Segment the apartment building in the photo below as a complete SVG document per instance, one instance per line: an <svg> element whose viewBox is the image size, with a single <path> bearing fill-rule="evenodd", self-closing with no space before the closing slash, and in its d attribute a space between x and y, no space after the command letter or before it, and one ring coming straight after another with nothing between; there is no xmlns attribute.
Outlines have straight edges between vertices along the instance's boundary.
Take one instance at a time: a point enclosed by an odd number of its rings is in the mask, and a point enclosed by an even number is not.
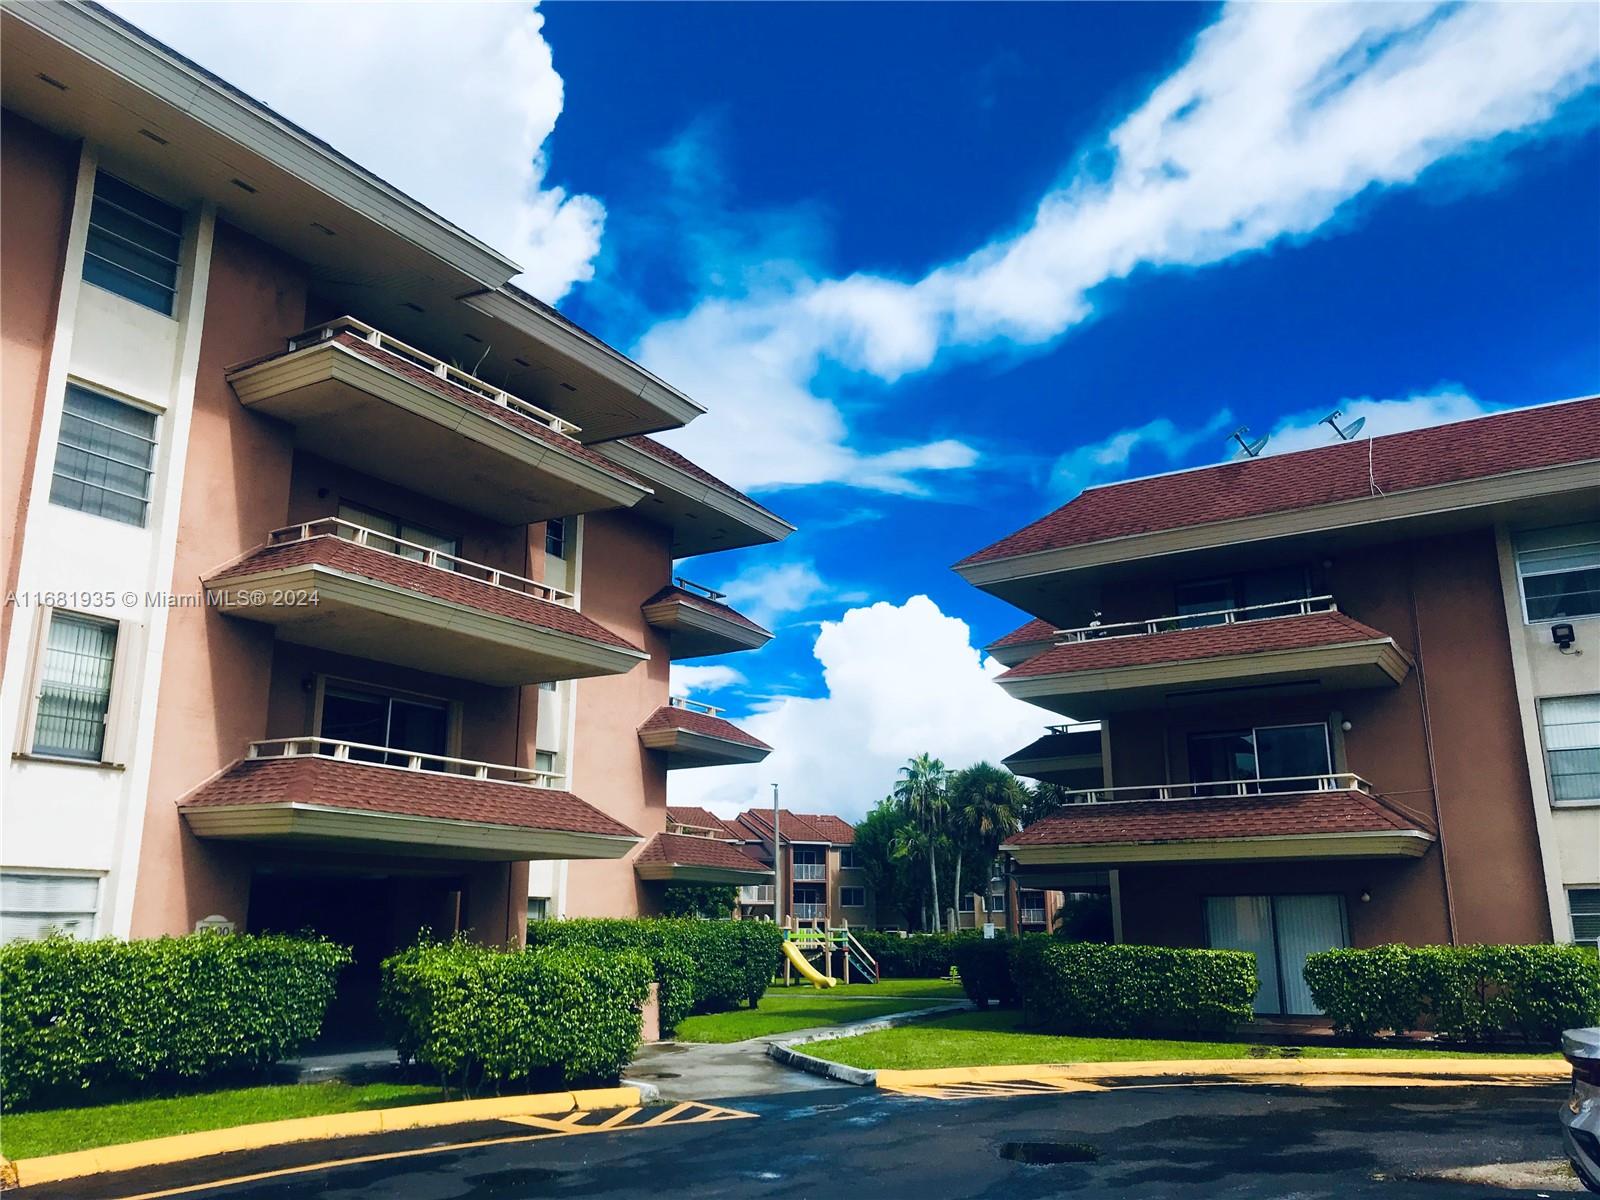
<svg viewBox="0 0 1600 1200"><path fill-rule="evenodd" d="M771 634L673 571L680 558L782 540L793 526L647 435L695 420L702 406L510 283L520 267L214 76L94 5L6 5L3 15L4 466L7 604L0 619L0 720L14 739L4 781L0 927L7 938L60 928L81 936L314 928L357 948L357 984L421 929L515 943L528 915L623 915L654 911L675 862L665 803L668 771L760 759L769 749L710 709L668 695L672 660L760 647Z"/></svg>
<svg viewBox="0 0 1600 1200"><path fill-rule="evenodd" d="M749 809L722 825L727 836L738 839L742 852L761 867L762 879L741 885L739 909L742 918L834 926L873 927L875 923L874 894L855 856L853 825L833 814L802 814L779 809L777 821L781 885L772 878L774 810Z"/></svg>
<svg viewBox="0 0 1600 1200"><path fill-rule="evenodd" d="M1406 432L1236 462L1091 488L1061 508L957 564L959 574L1035 618L993 647L1009 666L998 686L1055 714L1100 722L1098 771L1090 769L1091 738L1058 728L1007 761L1039 778L1089 771L1060 813L1019 832L1005 847L1018 885L1109 892L1116 936L1125 942L1246 948L1258 954L1261 1012L1311 1012L1300 969L1307 953L1339 945L1545 941L1600 938L1600 397L1585 398Z"/></svg>

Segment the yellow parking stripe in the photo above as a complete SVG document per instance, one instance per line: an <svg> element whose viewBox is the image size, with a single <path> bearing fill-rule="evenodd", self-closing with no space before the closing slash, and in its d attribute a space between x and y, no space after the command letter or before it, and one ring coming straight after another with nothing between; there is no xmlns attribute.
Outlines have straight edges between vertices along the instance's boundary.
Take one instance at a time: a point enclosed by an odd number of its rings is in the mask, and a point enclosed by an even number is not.
<svg viewBox="0 0 1600 1200"><path fill-rule="evenodd" d="M594 1124L569 1123L571 1118L590 1115L584 1112L574 1113L561 1122L533 1116L497 1119L502 1123L524 1125L540 1131L534 1133L356 1156L282 1168L128 1196L122 1200L155 1200L336 1168L545 1140L561 1137L610 1132L626 1132L645 1128L755 1118L758 1114L694 1102L685 1102L642 1120L633 1119L649 1110L638 1108L623 1109Z"/></svg>

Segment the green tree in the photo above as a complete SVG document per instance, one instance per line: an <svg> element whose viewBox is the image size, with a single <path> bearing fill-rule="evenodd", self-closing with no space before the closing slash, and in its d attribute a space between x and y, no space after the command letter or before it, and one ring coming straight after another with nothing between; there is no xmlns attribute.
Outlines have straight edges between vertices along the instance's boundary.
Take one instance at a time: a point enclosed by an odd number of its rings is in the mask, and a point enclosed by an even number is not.
<svg viewBox="0 0 1600 1200"><path fill-rule="evenodd" d="M937 861L948 804L947 789L949 773L943 762L924 752L911 759L900 770L894 793L896 801L911 820L916 836L904 838L901 845L908 854L914 849L925 857L928 865L931 913L935 929L940 922L940 915Z"/></svg>
<svg viewBox="0 0 1600 1200"><path fill-rule="evenodd" d="M872 891L880 921L888 913L897 914L901 925L914 927L917 908L922 891L916 884L912 872L913 862L896 856L896 835L910 820L891 797L885 797L855 827L854 850L857 861Z"/></svg>
<svg viewBox="0 0 1600 1200"><path fill-rule="evenodd" d="M722 920L730 916L737 901L738 889L734 885L669 884L664 890L662 909L663 915L671 917L698 917Z"/></svg>
<svg viewBox="0 0 1600 1200"><path fill-rule="evenodd" d="M979 762L954 773L948 782L949 826L954 850L954 906L958 908L962 897L961 880L964 859L970 860L987 874L1002 842L1019 828L1018 812L1029 802L1030 794L1025 785L1009 771L986 762ZM951 913L951 928L957 925L956 915Z"/></svg>

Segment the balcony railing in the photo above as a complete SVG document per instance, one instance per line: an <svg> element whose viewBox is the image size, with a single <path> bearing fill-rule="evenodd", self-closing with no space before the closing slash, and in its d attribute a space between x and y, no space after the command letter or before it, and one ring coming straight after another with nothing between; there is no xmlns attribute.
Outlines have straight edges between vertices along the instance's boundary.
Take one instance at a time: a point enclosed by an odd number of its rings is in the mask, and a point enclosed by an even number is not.
<svg viewBox="0 0 1600 1200"><path fill-rule="evenodd" d="M308 541L318 537L333 536L391 556L431 567L566 607L574 607L575 599L572 593L513 573L479 563L336 517L330 517L279 528L268 534L268 545L282 545Z"/></svg>
<svg viewBox="0 0 1600 1200"><path fill-rule="evenodd" d="M806 920L825 920L827 916L827 905L819 903L796 903L793 907L793 914L797 919Z"/></svg>
<svg viewBox="0 0 1600 1200"><path fill-rule="evenodd" d="M726 599L726 593L715 590L680 576L673 578L673 583L676 587L698 595L706 599L719 602Z"/></svg>
<svg viewBox="0 0 1600 1200"><path fill-rule="evenodd" d="M760 904L769 905L774 902L775 890L774 885L744 885L739 888L739 899L741 904Z"/></svg>
<svg viewBox="0 0 1600 1200"><path fill-rule="evenodd" d="M1225 797L1295 795L1317 792L1354 791L1372 794L1374 790L1371 784L1357 775L1346 773L1243 780L1156 784L1079 790L1061 793L1065 802L1071 804L1095 804L1187 800Z"/></svg>
<svg viewBox="0 0 1600 1200"><path fill-rule="evenodd" d="M579 426L490 384L426 352L409 345L357 319L346 316L302 332L289 339L288 348L293 351L330 339L342 333L349 333L380 349L405 359L452 384L546 426L555 432L571 436L580 431Z"/></svg>
<svg viewBox="0 0 1600 1200"><path fill-rule="evenodd" d="M248 745L247 759L257 759L310 757L418 772L440 773L521 786L565 790L565 777L557 773L513 766L308 735L300 737L254 741Z"/></svg>
<svg viewBox="0 0 1600 1200"><path fill-rule="evenodd" d="M793 868L793 879L797 882L822 882L826 880L826 864L796 863Z"/></svg>
<svg viewBox="0 0 1600 1200"><path fill-rule="evenodd" d="M1045 908L1024 908L1020 910L1019 919L1021 924L1043 925L1046 919Z"/></svg>
<svg viewBox="0 0 1600 1200"><path fill-rule="evenodd" d="M720 716L725 709L698 701L693 700L685 696L669 696L669 706L687 711L713 716Z"/></svg>
<svg viewBox="0 0 1600 1200"><path fill-rule="evenodd" d="M1307 615L1312 613L1338 611L1332 596L1325 595L1264 604L1160 617L1147 620L1104 624L1058 630L1055 634L1057 646L1110 638L1140 636L1241 622Z"/></svg>

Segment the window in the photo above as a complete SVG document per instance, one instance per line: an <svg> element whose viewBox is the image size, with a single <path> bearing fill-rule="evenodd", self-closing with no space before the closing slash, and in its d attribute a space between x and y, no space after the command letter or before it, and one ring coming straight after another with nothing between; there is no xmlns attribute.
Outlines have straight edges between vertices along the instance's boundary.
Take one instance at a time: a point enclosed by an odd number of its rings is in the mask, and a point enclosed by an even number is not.
<svg viewBox="0 0 1600 1200"><path fill-rule="evenodd" d="M1600 801L1600 693L1567 697L1546 698L1539 701L1540 720L1552 802Z"/></svg>
<svg viewBox="0 0 1600 1200"><path fill-rule="evenodd" d="M1515 540L1518 573L1521 584L1526 619L1529 623L1577 617L1600 616L1600 521L1520 533Z"/></svg>
<svg viewBox="0 0 1600 1200"><path fill-rule="evenodd" d="M116 622L63 611L53 611L48 622L32 744L34 754L101 762L104 751L118 632Z"/></svg>
<svg viewBox="0 0 1600 1200"><path fill-rule="evenodd" d="M566 555L566 529L565 518L558 517L547 520L545 527L545 551L547 556L564 559Z"/></svg>
<svg viewBox="0 0 1600 1200"><path fill-rule="evenodd" d="M840 888L840 902L842 908L864 908L866 904L866 891L864 887L850 886Z"/></svg>
<svg viewBox="0 0 1600 1200"><path fill-rule="evenodd" d="M99 893L99 876L5 873L0 875L0 943L17 939L38 939L54 932L85 939L94 937Z"/></svg>
<svg viewBox="0 0 1600 1200"><path fill-rule="evenodd" d="M1234 609L1255 610L1238 613L1237 619L1242 620L1291 615L1298 610L1291 603L1310 596L1308 573L1304 567L1296 566L1266 569L1223 578L1179 583L1175 590L1176 614L1189 619L1178 622L1181 628L1194 628L1224 623L1223 612ZM1194 614L1220 614L1206 616Z"/></svg>
<svg viewBox="0 0 1600 1200"><path fill-rule="evenodd" d="M1567 892L1574 941L1582 943L1600 943L1600 888L1573 888Z"/></svg>
<svg viewBox="0 0 1600 1200"><path fill-rule="evenodd" d="M445 703L421 699L331 686L324 693L319 736L369 747L387 747L397 751L437 756L448 755L449 733L449 709ZM406 753L384 754L380 749L351 750L350 758L359 761L406 765ZM425 769L442 766L423 761Z"/></svg>
<svg viewBox="0 0 1600 1200"><path fill-rule="evenodd" d="M976 911L976 899L973 893L965 893L959 898L958 905L958 911L962 913L971 913Z"/></svg>
<svg viewBox="0 0 1600 1200"><path fill-rule="evenodd" d="M546 750L537 750L535 754L535 770L555 775L556 769L556 752Z"/></svg>
<svg viewBox="0 0 1600 1200"><path fill-rule="evenodd" d="M1194 734L1189 737L1190 778L1196 783L1260 780L1303 780L1309 787L1316 777L1328 775L1332 770L1327 726L1323 723L1301 725L1259 727L1249 730Z"/></svg>
<svg viewBox="0 0 1600 1200"><path fill-rule="evenodd" d="M1007 901L1005 893L1001 891L992 893L986 898L986 911L993 914L1002 914L1006 912Z"/></svg>
<svg viewBox="0 0 1600 1200"><path fill-rule="evenodd" d="M852 847L844 847L840 853L840 869L856 869L858 865L856 858L855 852Z"/></svg>
<svg viewBox="0 0 1600 1200"><path fill-rule="evenodd" d="M527 901L527 909L526 918L528 922L548 920L549 908L549 899L545 897L529 897Z"/></svg>
<svg viewBox="0 0 1600 1200"><path fill-rule="evenodd" d="M170 317L173 311L185 215L181 210L102 172L96 176L82 276L87 281Z"/></svg>
<svg viewBox="0 0 1600 1200"><path fill-rule="evenodd" d="M414 561L426 561L428 549L452 556L459 555L459 539L422 525L402 521L383 513L357 505L340 502L337 515L341 519L399 540L391 543L384 538L371 539L375 548L391 552ZM440 560L434 564L444 569L455 569L448 561ZM348 530L343 536L353 536Z"/></svg>
<svg viewBox="0 0 1600 1200"><path fill-rule="evenodd" d="M154 457L156 414L70 383L66 393L50 495L51 503L141 527L146 525Z"/></svg>

